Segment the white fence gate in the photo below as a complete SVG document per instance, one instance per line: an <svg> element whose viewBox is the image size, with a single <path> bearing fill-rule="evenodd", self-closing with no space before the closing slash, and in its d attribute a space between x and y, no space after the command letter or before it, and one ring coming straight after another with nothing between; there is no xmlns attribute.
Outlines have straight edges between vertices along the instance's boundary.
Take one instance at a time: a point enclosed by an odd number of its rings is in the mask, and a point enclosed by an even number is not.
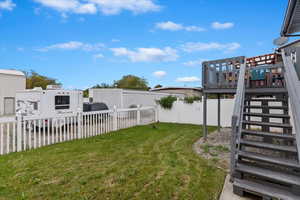
<svg viewBox="0 0 300 200"><path fill-rule="evenodd" d="M24 151L66 141L91 137L126 128L153 123L157 121L157 110L153 107L142 107L144 108L122 109L118 109L103 111L78 113L75 115L66 115L53 118L45 118L23 117L21 116L0 118L0 155L16 152Z"/></svg>

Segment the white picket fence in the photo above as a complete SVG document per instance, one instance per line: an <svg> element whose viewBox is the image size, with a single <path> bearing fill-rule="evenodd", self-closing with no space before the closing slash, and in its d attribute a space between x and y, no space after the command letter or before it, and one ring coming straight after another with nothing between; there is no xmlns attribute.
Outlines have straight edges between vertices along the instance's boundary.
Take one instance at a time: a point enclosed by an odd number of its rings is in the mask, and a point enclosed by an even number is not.
<svg viewBox="0 0 300 200"><path fill-rule="evenodd" d="M126 128L153 123L157 121L157 109L153 107L141 107L143 108L123 109L118 109L103 111L78 113L75 115L66 115L53 118L38 118L21 116L0 118L0 155L16 152L24 151L66 141L87 138L99 135Z"/></svg>

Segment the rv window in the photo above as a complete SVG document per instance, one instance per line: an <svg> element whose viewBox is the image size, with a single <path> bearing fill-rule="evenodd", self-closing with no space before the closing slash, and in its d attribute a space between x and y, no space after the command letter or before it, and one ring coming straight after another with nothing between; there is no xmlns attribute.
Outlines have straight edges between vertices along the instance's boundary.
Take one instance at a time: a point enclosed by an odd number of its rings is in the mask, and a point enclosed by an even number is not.
<svg viewBox="0 0 300 200"><path fill-rule="evenodd" d="M69 109L70 107L70 96L55 96L55 108L56 110Z"/></svg>
<svg viewBox="0 0 300 200"><path fill-rule="evenodd" d="M38 110L38 103L37 102L33 102L33 108L34 110Z"/></svg>

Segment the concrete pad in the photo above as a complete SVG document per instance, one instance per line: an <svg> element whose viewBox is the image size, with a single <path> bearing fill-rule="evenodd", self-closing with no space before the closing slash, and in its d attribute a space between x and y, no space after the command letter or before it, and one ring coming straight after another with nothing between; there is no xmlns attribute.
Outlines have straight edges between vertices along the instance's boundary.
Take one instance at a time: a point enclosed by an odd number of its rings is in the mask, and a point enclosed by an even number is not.
<svg viewBox="0 0 300 200"><path fill-rule="evenodd" d="M223 190L222 192L219 200L254 200L252 199L238 196L233 193L233 185L230 181L230 175L227 175L225 181L224 185Z"/></svg>

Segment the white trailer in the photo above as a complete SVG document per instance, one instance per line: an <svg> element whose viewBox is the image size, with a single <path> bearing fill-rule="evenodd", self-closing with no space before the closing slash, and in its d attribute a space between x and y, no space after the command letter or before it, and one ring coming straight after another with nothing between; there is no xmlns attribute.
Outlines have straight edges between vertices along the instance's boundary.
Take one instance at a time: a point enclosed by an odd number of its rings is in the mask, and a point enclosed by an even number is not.
<svg viewBox="0 0 300 200"><path fill-rule="evenodd" d="M13 115L15 112L15 102L16 92L19 90L25 90L26 86L26 78L23 72L19 71L13 70L0 69L0 116L5 115Z"/></svg>
<svg viewBox="0 0 300 200"><path fill-rule="evenodd" d="M20 114L23 116L45 118L57 118L62 117L68 114L69 115L75 114L79 112L82 112L83 108L83 92L78 90L65 90L58 88L53 87L49 85L46 90L42 90L42 88L38 88L27 90L21 91L17 91L16 96L16 113Z"/></svg>

